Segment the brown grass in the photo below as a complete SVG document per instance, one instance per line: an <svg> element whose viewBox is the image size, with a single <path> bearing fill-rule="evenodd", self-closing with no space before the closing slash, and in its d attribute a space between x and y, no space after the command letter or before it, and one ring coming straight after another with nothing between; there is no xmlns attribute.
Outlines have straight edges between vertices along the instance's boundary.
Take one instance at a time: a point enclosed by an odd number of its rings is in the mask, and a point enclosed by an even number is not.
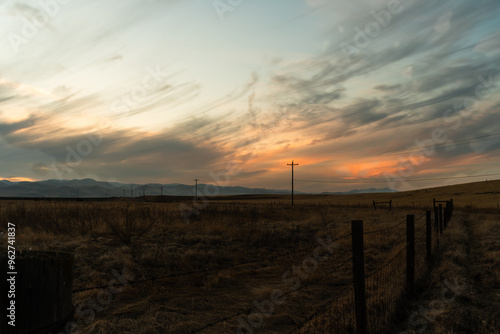
<svg viewBox="0 0 500 334"><path fill-rule="evenodd" d="M291 208L283 202L280 206L272 196L223 199L214 199L186 224L177 203L134 202L126 201L91 202L0 201L0 220L15 222L18 228L17 247L21 249L56 250L75 253L75 288L105 285L114 278L113 272L125 272L137 280L228 265L270 257L317 244L316 238L334 238L350 233L350 220L364 219L366 231L392 226L410 213L420 217L434 198L442 199L454 198L456 206L465 208L470 200L495 210L494 198L490 196L491 189L458 198L452 195L466 189L461 185L455 189L449 188L415 192L391 197L399 210L374 210L369 205L372 199L383 200L395 195L361 195L343 198L332 196L299 196L296 207ZM289 286L283 283L281 276L313 254L311 250L292 255L245 265L132 285L113 293L110 303L97 303L94 320L85 315L77 317L78 327L83 333L185 333L250 307L254 301L268 300L274 288L289 292ZM302 322L339 289L335 284L339 282L349 282L351 275L350 263L324 278L326 273L352 255L348 238L339 243L332 257L318 266L317 270L299 282L305 287L286 296L286 303L276 306L273 314L267 317L260 328L269 333L285 333ZM498 283L498 239L490 235L499 226L496 221L479 225L477 232L489 236L484 241L478 236L470 247L476 247L482 254L474 267L481 282L488 286ZM404 245L404 239L393 242L405 229L404 224L386 233L367 235L365 239L367 276L380 267ZM88 304L100 300L99 289L75 294L73 303L89 310ZM238 322L236 317L207 329L204 333L236 332ZM449 256L458 259L463 255L461 248L451 247ZM449 244L464 242L458 239L467 232L456 230L456 237ZM422 231L424 220L416 221L416 231ZM1 238L0 247L6 247L5 238ZM469 189L480 189L483 184L478 184ZM451 269L444 267L442 274ZM430 280L434 286L438 280Z"/></svg>
<svg viewBox="0 0 500 334"><path fill-rule="evenodd" d="M405 330L409 333L465 333L492 334L499 333L500 323L500 250L500 221L498 215L484 214L463 214L451 224L441 249L436 265L429 278L429 286L418 299L406 305L407 312L400 318L404 321L395 327L400 329L394 332ZM411 320L407 317L415 312L419 313ZM451 289L450 284L460 288Z"/></svg>
<svg viewBox="0 0 500 334"><path fill-rule="evenodd" d="M372 207L372 201L387 201L392 200L393 207L398 208L427 208L433 205L433 197L437 200L447 200L453 197L456 208L472 210L477 209L488 209L492 212L500 212L500 180L490 180L486 181L423 189L393 193L362 194L348 195L296 195L295 199L297 204L311 204L311 202L331 205L336 206L357 207L361 206ZM244 196L242 202L247 202L250 200L263 203L289 203L289 196L256 196ZM235 197L227 197L226 200L233 201Z"/></svg>

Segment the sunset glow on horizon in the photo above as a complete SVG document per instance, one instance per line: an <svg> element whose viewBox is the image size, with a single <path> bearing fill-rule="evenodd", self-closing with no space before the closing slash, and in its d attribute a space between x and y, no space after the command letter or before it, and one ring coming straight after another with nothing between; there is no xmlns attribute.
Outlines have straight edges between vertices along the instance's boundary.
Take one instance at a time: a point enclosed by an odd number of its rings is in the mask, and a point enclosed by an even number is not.
<svg viewBox="0 0 500 334"><path fill-rule="evenodd" d="M372 187L402 190L457 183L454 177L500 174L500 2L493 0L469 1L361 0L347 3L335 0L243 1L224 12L211 1L195 0L55 1L25 1L11 0L0 3L0 179L19 181L90 178L127 183L192 183L195 176L203 183L217 184L217 175L226 175L230 186L288 189L290 181L290 162L295 161L296 190L308 192L337 191ZM459 182L485 180L472 177Z"/></svg>

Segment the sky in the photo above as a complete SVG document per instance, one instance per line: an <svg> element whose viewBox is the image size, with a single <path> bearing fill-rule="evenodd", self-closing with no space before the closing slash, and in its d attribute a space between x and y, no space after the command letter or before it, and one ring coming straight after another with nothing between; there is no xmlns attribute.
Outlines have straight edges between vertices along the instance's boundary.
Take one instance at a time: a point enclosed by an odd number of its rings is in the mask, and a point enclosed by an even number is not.
<svg viewBox="0 0 500 334"><path fill-rule="evenodd" d="M290 188L292 160L300 165L294 167L295 190L316 192L385 187L403 190L500 178L500 2L496 0L419 1L415 0L290 0L284 1L230 0L53 0L27 1L5 0L0 2L0 178L13 181L82 178L129 183L193 183L197 177L201 183L281 189Z"/></svg>

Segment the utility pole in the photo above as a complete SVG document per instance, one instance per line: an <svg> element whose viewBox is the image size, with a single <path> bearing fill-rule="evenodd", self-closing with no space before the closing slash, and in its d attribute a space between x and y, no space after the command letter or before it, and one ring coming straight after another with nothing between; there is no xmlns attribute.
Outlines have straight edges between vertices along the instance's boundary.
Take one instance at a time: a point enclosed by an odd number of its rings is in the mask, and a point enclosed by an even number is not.
<svg viewBox="0 0 500 334"><path fill-rule="evenodd" d="M197 178L193 179L195 180L195 200L197 200L197 186L199 179Z"/></svg>
<svg viewBox="0 0 500 334"><path fill-rule="evenodd" d="M292 167L292 186L291 199L291 204L293 207L294 191L294 168L293 168L294 166L298 166L300 164L295 164L294 161L293 159L291 164L287 164L287 165Z"/></svg>

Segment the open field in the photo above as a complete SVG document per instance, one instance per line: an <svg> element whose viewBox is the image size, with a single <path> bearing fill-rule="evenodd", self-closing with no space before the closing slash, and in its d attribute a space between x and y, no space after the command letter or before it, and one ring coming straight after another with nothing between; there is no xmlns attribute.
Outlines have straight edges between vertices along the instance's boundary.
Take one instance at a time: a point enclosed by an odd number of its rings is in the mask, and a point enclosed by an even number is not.
<svg viewBox="0 0 500 334"><path fill-rule="evenodd" d="M372 206L372 201L387 201L392 200L393 207L403 207L428 208L433 206L433 197L437 200L445 200L453 198L455 207L459 209L500 209L500 180L492 180L432 188L392 193L361 194L345 195L296 195L295 200L297 204L307 204L316 203L329 204L335 206ZM244 196L245 200L250 200L266 202L278 202L289 203L289 196L254 196ZM226 200L235 201L234 197L227 197Z"/></svg>
<svg viewBox="0 0 500 334"><path fill-rule="evenodd" d="M106 286L120 275L129 281L146 280L136 284L102 290L91 290L74 293L74 303L77 308L77 327L80 333L189 333L213 323L201 333L236 333L242 321L248 322L253 308L273 299L273 291L280 290L284 295L274 297L279 301L254 332L287 333L303 322L324 302L328 300L352 280L350 226L351 220L364 219L366 232L384 229L404 221L407 214L415 214L416 236L420 235L425 225L424 210L432 205L432 198L441 199L454 198L456 207L464 209L483 208L484 214L456 212L449 239L442 239L449 247L443 249L438 267L429 282L435 287L448 275L459 275L481 290L474 290L472 299L457 299L458 306L474 312L476 320L463 324L464 328L479 328L481 318L485 321L480 333L487 333L498 317L497 313L484 311L467 301L479 301L500 283L498 268L499 217L497 208L499 180L480 183L394 194L338 196L298 196L295 208L289 207L286 197L214 198L187 222L179 210L179 203L112 201L61 202L57 201L0 201L0 220L17 224L17 248L21 250L43 250L75 253L74 288L78 290L98 286ZM405 224L384 232L365 235L365 256L367 277L378 270L404 246ZM461 331L445 331L441 326L450 325L458 311L446 309L427 329L441 328L442 332L457 333ZM372 210L371 200L386 200L397 202L395 210ZM404 321L405 315L400 313L400 330L409 329ZM346 331L353 320L345 312ZM0 247L6 248L6 239L1 238ZM432 297L432 287L422 300ZM368 294L372 293L375 286L368 285ZM413 305L408 305L405 310L412 313ZM466 249L456 248L457 244L465 245ZM342 300L348 303L352 301L349 296ZM315 263L310 258L322 258ZM166 276L155 281L150 278Z"/></svg>

